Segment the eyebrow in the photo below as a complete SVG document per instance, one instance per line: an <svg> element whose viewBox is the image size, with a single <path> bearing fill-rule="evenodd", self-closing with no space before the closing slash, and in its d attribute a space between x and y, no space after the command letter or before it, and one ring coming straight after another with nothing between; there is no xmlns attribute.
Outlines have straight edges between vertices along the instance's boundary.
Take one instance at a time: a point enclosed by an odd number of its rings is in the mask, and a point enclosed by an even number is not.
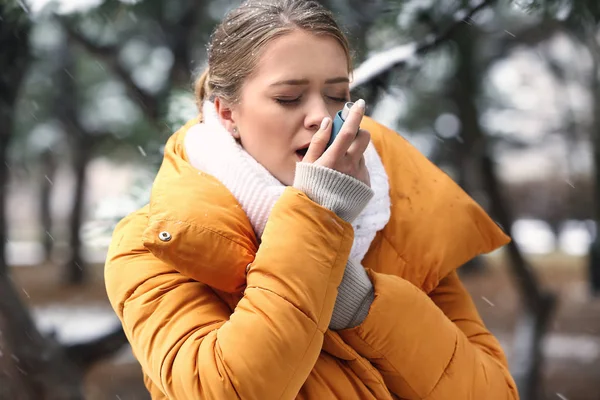
<svg viewBox="0 0 600 400"><path fill-rule="evenodd" d="M290 85L305 85L309 84L309 80L307 79L292 79L288 80L285 80L276 82L270 85L271 86ZM337 78L332 78L325 81L325 84L348 83L349 83L349 79L346 77L335 77Z"/></svg>

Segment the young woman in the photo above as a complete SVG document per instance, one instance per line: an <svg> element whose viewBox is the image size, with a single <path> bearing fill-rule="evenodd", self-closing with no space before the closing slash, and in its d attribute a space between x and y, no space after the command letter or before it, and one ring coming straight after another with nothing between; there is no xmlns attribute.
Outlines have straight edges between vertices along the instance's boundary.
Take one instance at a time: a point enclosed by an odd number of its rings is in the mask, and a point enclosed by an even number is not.
<svg viewBox="0 0 600 400"><path fill-rule="evenodd" d="M208 52L208 70L198 79L196 93L201 115L173 135L166 146L164 160L155 181L149 205L122 220L115 230L105 269L107 293L143 369L146 385L154 399L515 399L519 398L499 343L484 326L471 299L454 270L477 254L495 249L509 240L487 215L445 175L395 133L364 116L365 101L357 100L334 143L328 148L333 116L349 99L351 59L347 41L330 14L316 2L299 0L248 1L229 13L214 32Z"/></svg>

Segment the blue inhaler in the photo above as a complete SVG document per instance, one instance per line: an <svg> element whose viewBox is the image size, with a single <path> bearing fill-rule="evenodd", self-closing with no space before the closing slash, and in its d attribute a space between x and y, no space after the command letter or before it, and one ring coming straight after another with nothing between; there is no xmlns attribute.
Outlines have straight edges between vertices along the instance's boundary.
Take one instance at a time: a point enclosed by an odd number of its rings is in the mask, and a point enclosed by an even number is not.
<svg viewBox="0 0 600 400"><path fill-rule="evenodd" d="M327 147L331 146L331 145L339 133L343 124L346 119L348 115L350 110L354 103L352 102L348 102L344 105L343 109L338 112L333 120L332 127L331 136L327 145Z"/></svg>

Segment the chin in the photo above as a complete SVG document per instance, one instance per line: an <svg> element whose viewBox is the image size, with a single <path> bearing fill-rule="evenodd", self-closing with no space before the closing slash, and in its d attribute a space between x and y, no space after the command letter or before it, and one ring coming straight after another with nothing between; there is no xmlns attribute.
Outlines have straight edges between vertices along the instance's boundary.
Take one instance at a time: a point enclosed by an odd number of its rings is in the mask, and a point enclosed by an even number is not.
<svg viewBox="0 0 600 400"><path fill-rule="evenodd" d="M293 183L295 172L295 166L294 164L293 168L284 170L279 169L276 171L271 170L267 168L267 169L272 176L279 181L282 185L287 186L291 186Z"/></svg>
<svg viewBox="0 0 600 400"><path fill-rule="evenodd" d="M290 171L280 175L275 177L284 185L287 186L292 186L293 184L295 173L295 164L292 170Z"/></svg>
<svg viewBox="0 0 600 400"><path fill-rule="evenodd" d="M293 179L294 181L293 177L289 179L280 180L281 183L285 186L293 186Z"/></svg>

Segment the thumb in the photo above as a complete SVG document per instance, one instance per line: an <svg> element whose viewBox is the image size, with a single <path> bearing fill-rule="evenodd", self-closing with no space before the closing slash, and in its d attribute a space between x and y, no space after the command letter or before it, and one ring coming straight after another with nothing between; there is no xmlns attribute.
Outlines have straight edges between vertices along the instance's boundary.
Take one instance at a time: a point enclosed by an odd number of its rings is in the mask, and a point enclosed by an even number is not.
<svg viewBox="0 0 600 400"><path fill-rule="evenodd" d="M313 163L323 154L327 147L327 144L331 135L331 118L325 117L322 122L319 129L313 136L305 157L304 157L302 162Z"/></svg>

